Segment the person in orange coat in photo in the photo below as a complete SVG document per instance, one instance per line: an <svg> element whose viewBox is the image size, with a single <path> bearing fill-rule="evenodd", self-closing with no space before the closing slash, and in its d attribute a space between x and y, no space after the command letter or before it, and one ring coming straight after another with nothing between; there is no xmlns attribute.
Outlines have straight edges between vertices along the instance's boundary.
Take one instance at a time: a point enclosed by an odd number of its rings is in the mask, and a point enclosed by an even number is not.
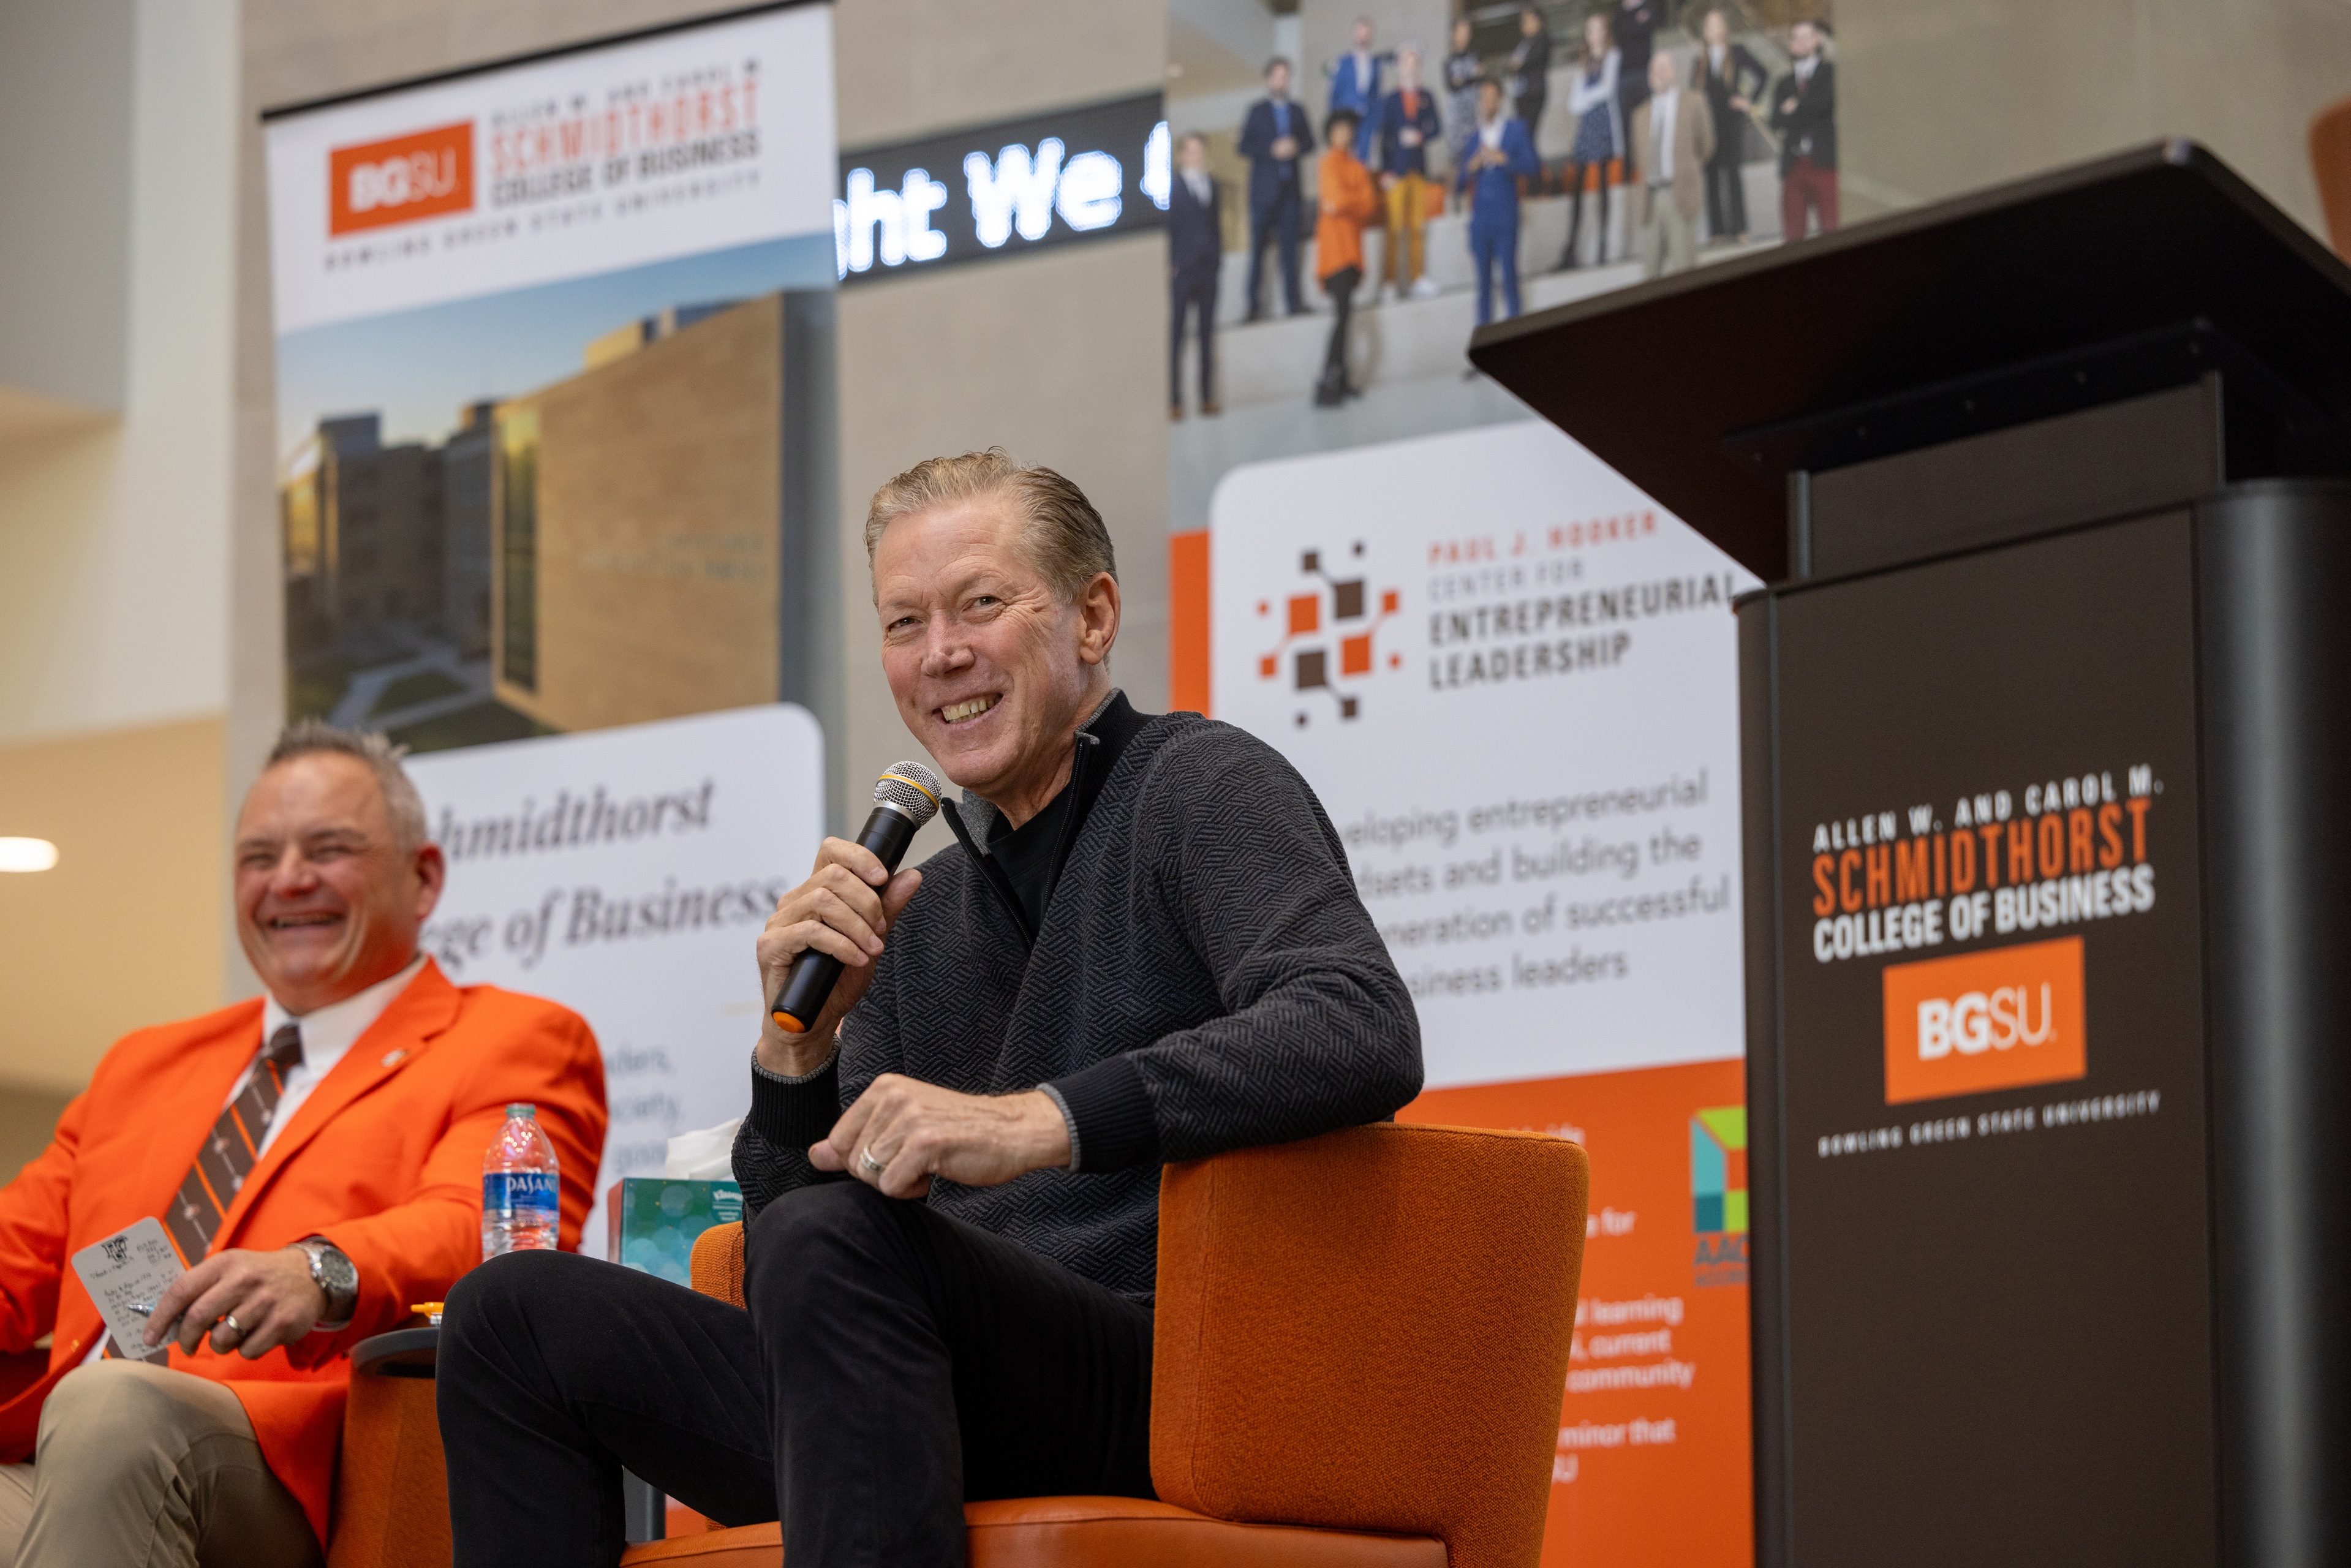
<svg viewBox="0 0 2351 1568"><path fill-rule="evenodd" d="M234 873L238 936L268 995L194 1019L135 1031L110 1048L42 1154L0 1192L0 1352L24 1356L47 1333L47 1373L0 1408L0 1568L233 1562L266 1568L322 1563L352 1344L406 1321L413 1302L439 1300L480 1255L482 1157L513 1102L532 1103L559 1155L561 1243L576 1247L607 1126L601 1054L585 1021L553 1003L483 986L455 987L418 944L444 874L420 800L389 744L308 721L288 731L242 804ZM162 1296L136 1343L117 1345L69 1260L81 1250L149 1217L161 1220L189 1269Z"/></svg>
<svg viewBox="0 0 2351 1568"><path fill-rule="evenodd" d="M1347 377L1346 350L1353 291L1362 280L1364 265L1363 231L1378 206L1372 175L1352 149L1359 119L1352 110L1334 110L1326 123L1326 151L1318 168L1320 214L1316 229L1317 269L1321 285L1333 303L1334 319L1322 372L1313 397L1317 406L1335 406L1357 392Z"/></svg>

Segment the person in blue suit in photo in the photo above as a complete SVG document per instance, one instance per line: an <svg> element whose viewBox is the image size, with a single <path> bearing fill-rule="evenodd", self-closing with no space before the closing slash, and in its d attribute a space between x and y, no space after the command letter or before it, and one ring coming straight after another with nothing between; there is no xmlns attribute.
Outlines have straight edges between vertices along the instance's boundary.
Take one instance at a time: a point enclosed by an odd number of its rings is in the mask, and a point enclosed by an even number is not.
<svg viewBox="0 0 2351 1568"><path fill-rule="evenodd" d="M1536 176L1541 169L1523 121L1504 114L1501 85L1489 78L1480 84L1476 134L1468 141L1456 183L1458 191L1468 192L1470 204L1469 239L1478 277L1478 324L1491 321L1494 272L1499 269L1506 318L1520 313L1520 296L1517 260L1520 204L1519 180Z"/></svg>
<svg viewBox="0 0 2351 1568"><path fill-rule="evenodd" d="M1264 317L1263 263L1268 246L1279 244L1284 302L1289 315L1307 314L1300 288L1301 159L1316 145L1305 111L1288 98L1291 73L1290 61L1278 57L1269 61L1263 72L1268 96L1252 106L1246 118L1237 151L1251 162L1249 195L1251 235L1246 321L1255 322Z"/></svg>
<svg viewBox="0 0 2351 1568"><path fill-rule="evenodd" d="M1374 52L1374 26L1369 16L1359 16L1353 26L1351 52L1340 57L1330 68L1326 115L1344 110L1353 113L1359 123L1354 152L1358 159L1369 164L1382 97L1382 70L1387 57Z"/></svg>

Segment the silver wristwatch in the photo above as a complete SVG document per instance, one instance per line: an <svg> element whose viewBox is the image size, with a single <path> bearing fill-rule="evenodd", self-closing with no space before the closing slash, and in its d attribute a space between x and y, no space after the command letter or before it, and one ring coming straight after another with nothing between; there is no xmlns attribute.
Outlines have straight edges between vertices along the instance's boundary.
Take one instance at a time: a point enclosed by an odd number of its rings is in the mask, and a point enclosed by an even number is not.
<svg viewBox="0 0 2351 1568"><path fill-rule="evenodd" d="M322 1237L312 1237L295 1244L308 1256L311 1278L326 1297L327 1308L312 1332L334 1332L349 1326L355 1310L359 1282L355 1265L344 1252Z"/></svg>

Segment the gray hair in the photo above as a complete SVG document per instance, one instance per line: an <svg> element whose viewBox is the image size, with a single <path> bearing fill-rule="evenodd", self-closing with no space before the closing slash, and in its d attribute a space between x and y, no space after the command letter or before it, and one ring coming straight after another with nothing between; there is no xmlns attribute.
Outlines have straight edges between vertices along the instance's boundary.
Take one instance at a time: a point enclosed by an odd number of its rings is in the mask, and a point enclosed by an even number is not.
<svg viewBox="0 0 2351 1568"><path fill-rule="evenodd" d="M1096 576L1118 578L1112 538L1097 510L1076 485L1051 468L1019 463L998 446L985 451L929 458L888 481L877 490L870 505L864 537L871 570L882 534L895 519L937 507L999 494L1009 495L1024 517L1029 559L1065 602L1074 602Z"/></svg>
<svg viewBox="0 0 2351 1568"><path fill-rule="evenodd" d="M265 770L305 756L326 754L348 756L363 763L374 775L393 831L396 847L404 856L429 841L429 821L421 797L401 763L409 747L394 744L381 731L346 731L314 716L298 720L282 730L265 764Z"/></svg>

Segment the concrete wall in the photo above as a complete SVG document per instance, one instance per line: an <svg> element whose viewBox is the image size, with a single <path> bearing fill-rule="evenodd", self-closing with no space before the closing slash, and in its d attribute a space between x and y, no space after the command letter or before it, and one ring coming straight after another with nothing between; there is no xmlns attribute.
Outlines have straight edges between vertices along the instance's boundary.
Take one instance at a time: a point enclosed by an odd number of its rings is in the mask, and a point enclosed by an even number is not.
<svg viewBox="0 0 2351 1568"><path fill-rule="evenodd" d="M62 205L6 206L0 236L73 220L72 208L122 204L132 212L127 271L95 253L94 277L113 281L108 308L127 353L118 419L27 434L0 450L0 745L217 712L225 705L229 329L223 308L233 255L229 187L236 37L233 0L141 0L132 61L138 109L123 129L131 162L114 181L61 193ZM49 307L51 281L37 267L20 274L13 241L0 237L0 311L35 314ZM54 129L38 135L0 136L0 168L69 155ZM6 16L80 16L82 6L9 6Z"/></svg>
<svg viewBox="0 0 2351 1568"><path fill-rule="evenodd" d="M19 392L26 414L49 402L109 413L120 411L125 387L127 323L122 306L129 273L137 0L76 0L73 5L21 3L0 6L0 147L10 150L0 164L0 383Z"/></svg>
<svg viewBox="0 0 2351 1568"><path fill-rule="evenodd" d="M2247 0L2225 5L2197 0L1983 0L1959 6L1938 0L1837 0L1841 151L1852 217L1942 197L2175 134L2199 139L2307 227L2325 234L2306 144L2309 123L2320 108L2351 92L2351 9L2335 0Z"/></svg>

